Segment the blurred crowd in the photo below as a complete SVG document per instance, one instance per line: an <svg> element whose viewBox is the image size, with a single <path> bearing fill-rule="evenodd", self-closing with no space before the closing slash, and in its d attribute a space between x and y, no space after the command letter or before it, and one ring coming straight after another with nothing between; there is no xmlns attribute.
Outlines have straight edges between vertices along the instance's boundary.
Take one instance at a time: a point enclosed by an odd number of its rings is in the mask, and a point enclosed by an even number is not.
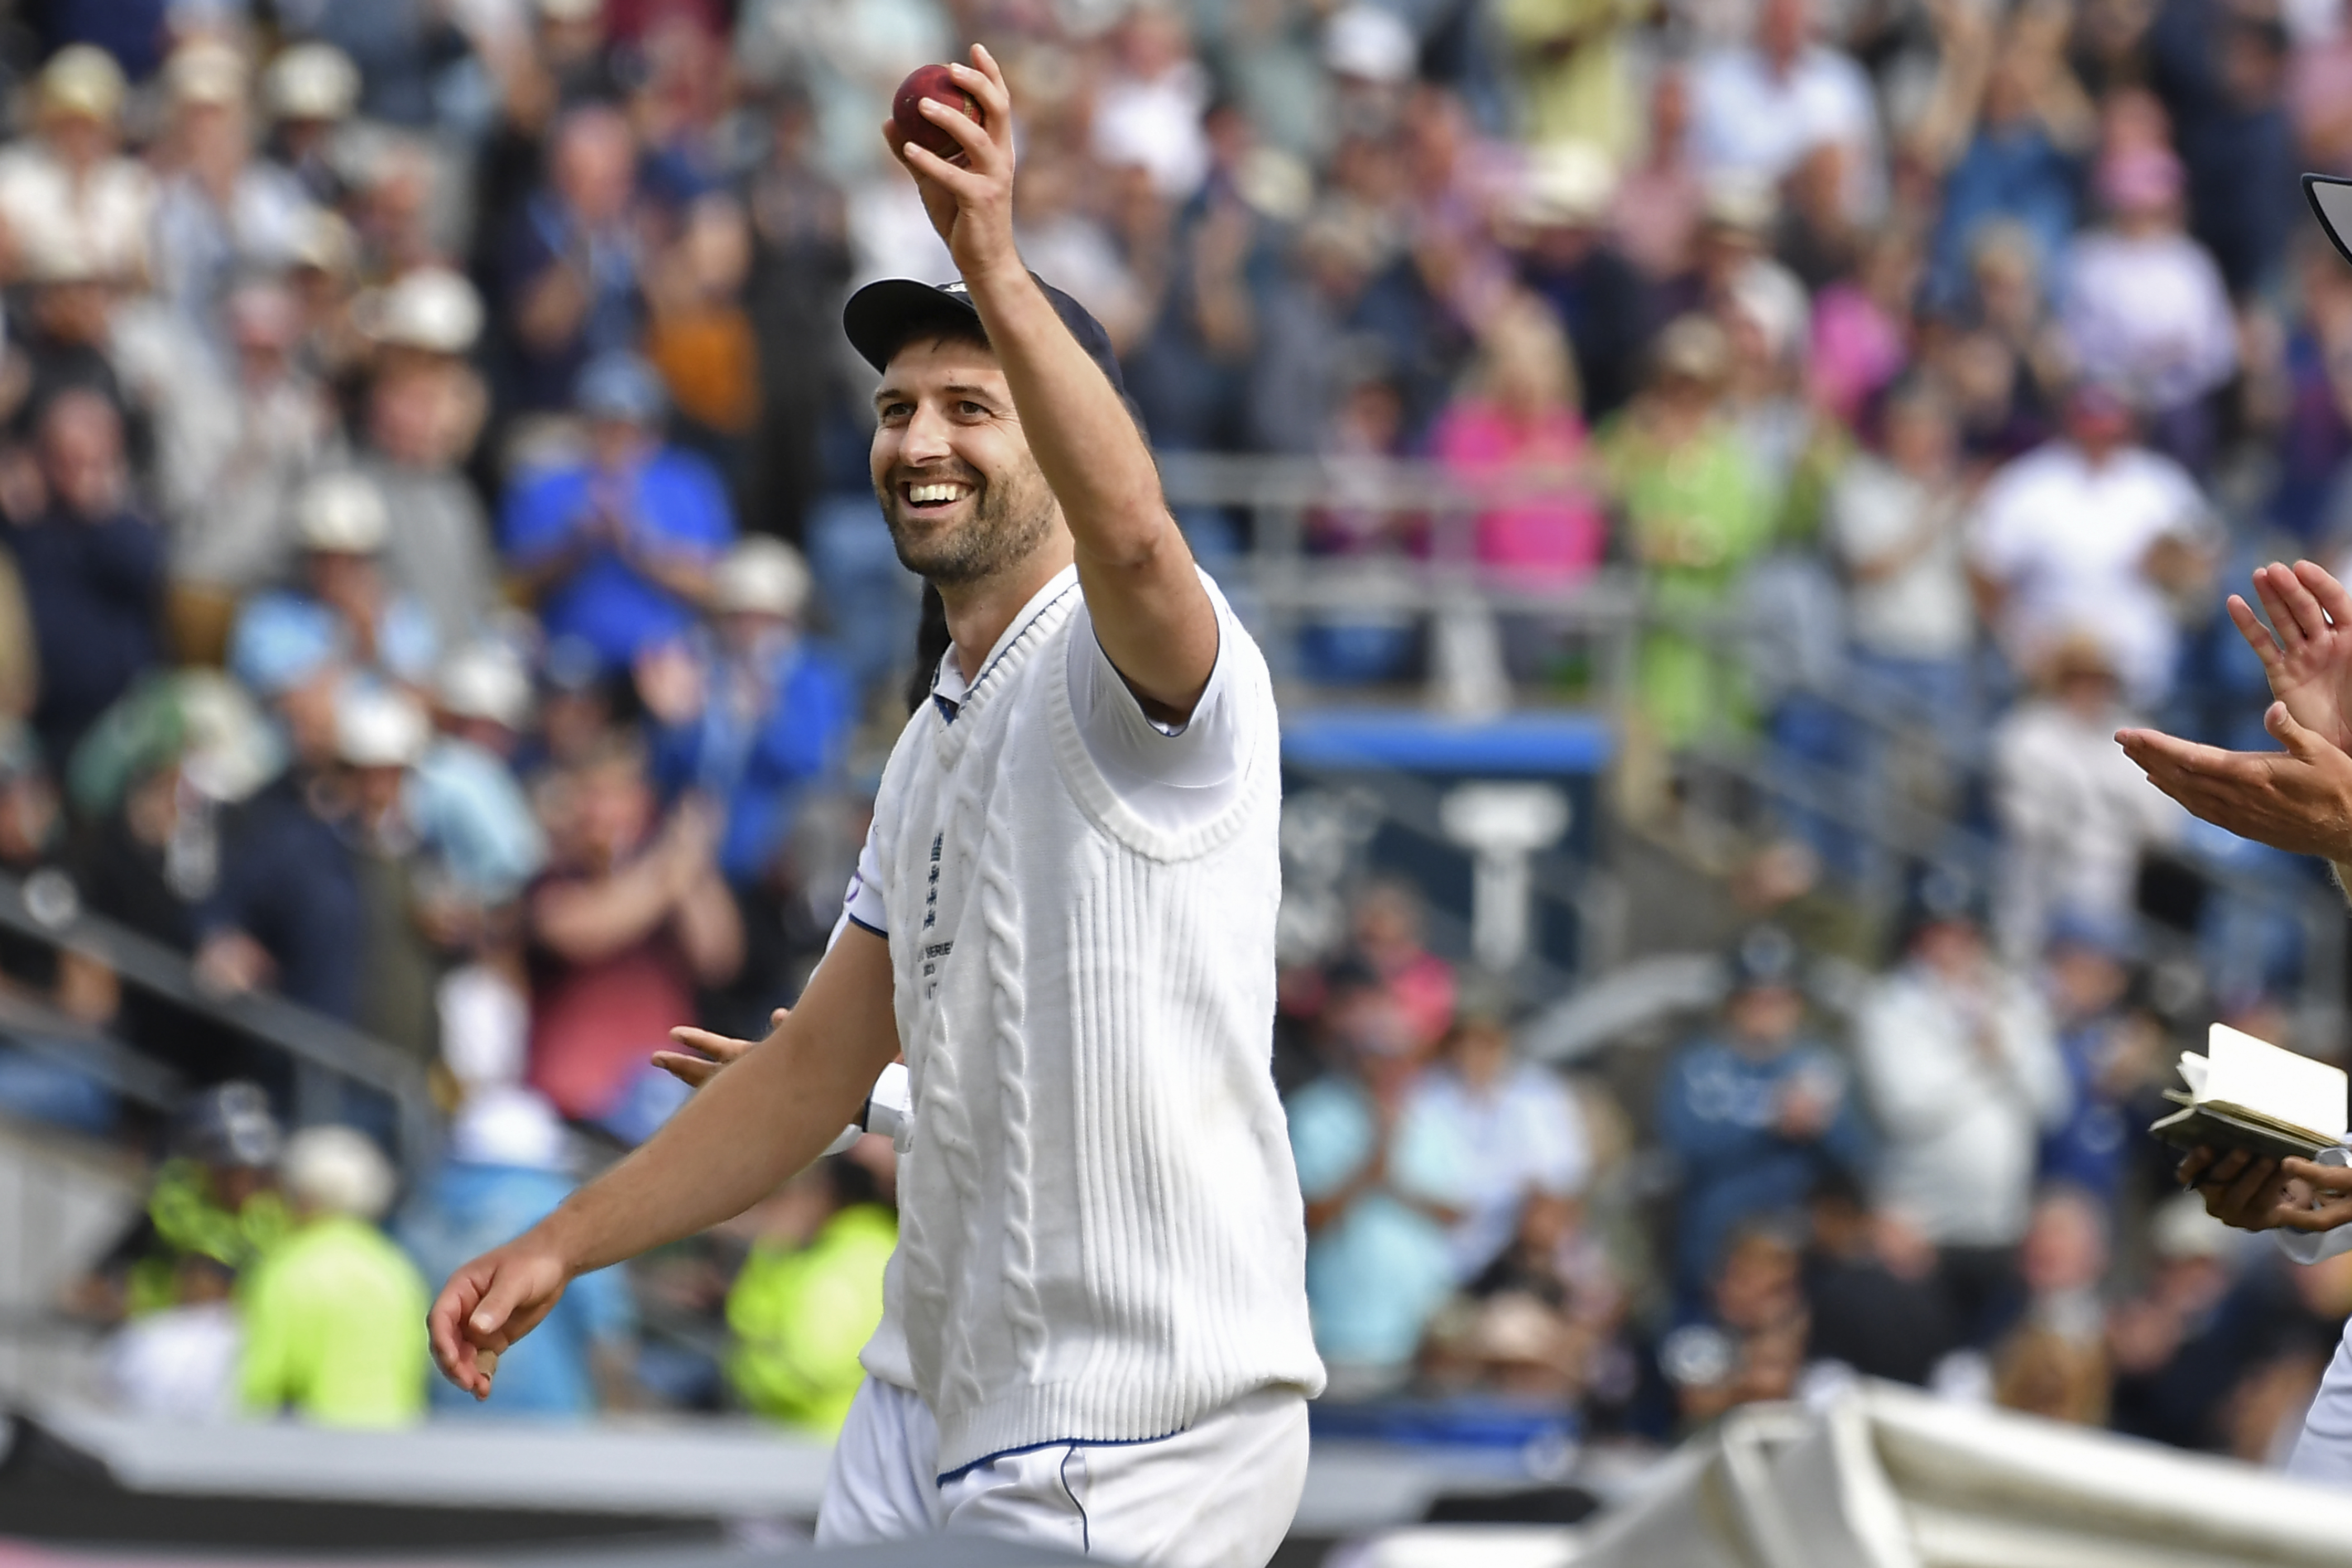
<svg viewBox="0 0 2352 1568"><path fill-rule="evenodd" d="M2147 787L2107 738L2129 716L2258 747L2263 673L2219 611L2221 584L2278 551L2333 557L2352 535L2352 275L2297 213L2300 169L2352 171L2352 20L2334 0L30 0L1 11L0 868L185 955L216 993L275 992L383 1040L431 1072L450 1134L403 1194L383 1165L392 1106L352 1087L320 1114L282 1057L163 1005L86 953L0 939L17 1022L0 1049L0 1108L168 1153L142 1225L82 1292L121 1331L115 1376L132 1404L400 1421L427 1400L411 1310L425 1280L558 1201L572 1179L656 1127L684 1092L645 1061L675 1022L756 1036L823 950L903 696L918 617L866 479L866 377L837 328L854 283L952 268L878 131L904 71L983 38L1005 66L1020 117L1019 236L1028 262L1103 319L1157 448L1319 461L1303 547L1335 564L1466 556L1511 585L1570 591L1623 566L1657 612L1634 648L1626 766L1728 739L1889 789L1899 762L1811 693L1873 693L1985 761L1976 815L2002 848L1990 876L1922 875L1899 951L1836 1009L1808 1000L1809 959L1775 927L1743 941L1720 1021L1646 1069L1565 1078L1514 1056L1512 1007L1424 949L1404 891L1365 892L1344 948L1291 964L1281 1054L1308 1215L1317 1324L1341 1393L1500 1393L1653 1435L1850 1367L2201 1445L2263 1450L2342 1306L2340 1275L2250 1258L2174 1205L2132 1130L2188 1018L2137 946L2148 854L2179 843L2289 883L2296 863L2202 831ZM500 1396L561 1414L642 1400L837 1421L891 1234L887 1149L858 1145L711 1239L577 1291L536 1373L502 1372ZM2294 924L2209 899L2200 1005L2271 1033L2303 954ZM1394 683L1432 657L1415 626L1362 611L1316 618L1276 663L1323 685ZM73 1031L97 1026L170 1066L194 1099L160 1118L75 1058ZM1571 634L1523 616L1502 644L1522 689L1590 690ZM1425 460L1471 499L1465 532L1383 497L1387 460ZM1185 505L1180 518L1212 570L1255 545L1249 511ZM1796 823L1818 858L1849 852L1837 823ZM1774 662L1718 631L1734 620L1775 631Z"/></svg>
<svg viewBox="0 0 2352 1568"><path fill-rule="evenodd" d="M2163 994L2129 926L2070 911L2032 966L2001 957L1983 890L1940 868L1919 878L1897 946L1874 972L1807 951L1780 925L1752 926L1727 956L1720 1007L1623 1033L1562 1071L1517 1055L1512 1006L1427 949L1411 892L1375 882L1356 900L1349 934L1329 956L1286 969L1277 1060L1307 1207L1309 1301L1335 1401L1406 1401L1425 1434L1476 1442L1512 1420L1577 1441L1667 1442L1751 1401L1824 1398L1866 1376L2266 1464L2283 1463L2352 1303L2352 1266L2294 1266L2266 1239L2230 1230L2171 1182L2172 1153L2140 1130L2163 1112L2176 1052L2211 1015ZM2284 1015L2260 1008L2233 1020L2271 1039L2292 1039Z"/></svg>

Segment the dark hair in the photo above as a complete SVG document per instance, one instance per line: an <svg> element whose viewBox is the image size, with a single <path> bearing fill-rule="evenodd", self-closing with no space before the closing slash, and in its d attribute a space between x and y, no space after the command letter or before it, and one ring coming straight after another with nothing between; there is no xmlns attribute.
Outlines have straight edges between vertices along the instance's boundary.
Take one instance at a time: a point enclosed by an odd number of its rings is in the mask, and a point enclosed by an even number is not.
<svg viewBox="0 0 2352 1568"><path fill-rule="evenodd" d="M920 707L929 694L936 673L951 643L943 601L936 587L926 581L921 589L921 602L913 666L905 691L906 706L910 715Z"/></svg>

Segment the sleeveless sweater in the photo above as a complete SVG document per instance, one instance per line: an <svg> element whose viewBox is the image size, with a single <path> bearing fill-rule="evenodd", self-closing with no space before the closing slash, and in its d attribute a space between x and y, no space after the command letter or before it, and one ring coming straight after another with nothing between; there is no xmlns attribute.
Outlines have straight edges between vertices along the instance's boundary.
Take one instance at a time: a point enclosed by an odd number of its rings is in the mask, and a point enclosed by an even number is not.
<svg viewBox="0 0 2352 1568"><path fill-rule="evenodd" d="M896 1019L910 1077L912 1113L897 1178L902 1221L884 1326L864 1357L869 1372L919 1391L939 1421L942 1473L1012 1449L1057 1441L1142 1441L1176 1432L1234 1398L1273 1383L1319 1393L1324 1378L1307 1323L1302 1200L1270 1068L1279 874L1279 736L1270 679L1259 650L1226 621L1229 697L1250 705L1251 751L1235 798L1209 820L1172 833L1142 820L1100 775L1073 715L1067 675L1069 637L1092 634L1074 578L980 673L952 718L928 702L908 724L887 764L873 839L887 905Z"/></svg>

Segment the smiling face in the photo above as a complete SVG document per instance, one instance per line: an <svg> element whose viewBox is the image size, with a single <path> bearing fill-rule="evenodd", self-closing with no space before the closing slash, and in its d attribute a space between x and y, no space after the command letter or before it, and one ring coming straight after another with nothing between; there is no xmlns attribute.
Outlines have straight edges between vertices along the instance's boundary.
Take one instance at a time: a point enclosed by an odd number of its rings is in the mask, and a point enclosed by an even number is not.
<svg viewBox="0 0 2352 1568"><path fill-rule="evenodd" d="M917 338L892 356L875 395L877 424L870 453L871 477L901 563L943 589L976 584L1017 566L1047 539L1058 520L1057 505L1028 447L1008 385L992 352L981 343L952 338Z"/></svg>

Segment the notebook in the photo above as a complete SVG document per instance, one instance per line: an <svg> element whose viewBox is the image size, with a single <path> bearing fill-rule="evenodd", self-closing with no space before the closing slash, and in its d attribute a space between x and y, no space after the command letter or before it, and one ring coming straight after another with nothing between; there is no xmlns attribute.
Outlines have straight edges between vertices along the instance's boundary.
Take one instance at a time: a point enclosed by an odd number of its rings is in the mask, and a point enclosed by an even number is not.
<svg viewBox="0 0 2352 1568"><path fill-rule="evenodd" d="M2262 1157L2313 1156L2346 1139L2347 1080L2344 1070L2298 1054L2218 1023L2210 1028L2207 1053L2182 1052L2179 1065L2188 1091L2165 1090L2165 1097L2184 1107L2151 1124L2150 1133L2180 1147L2243 1148Z"/></svg>

